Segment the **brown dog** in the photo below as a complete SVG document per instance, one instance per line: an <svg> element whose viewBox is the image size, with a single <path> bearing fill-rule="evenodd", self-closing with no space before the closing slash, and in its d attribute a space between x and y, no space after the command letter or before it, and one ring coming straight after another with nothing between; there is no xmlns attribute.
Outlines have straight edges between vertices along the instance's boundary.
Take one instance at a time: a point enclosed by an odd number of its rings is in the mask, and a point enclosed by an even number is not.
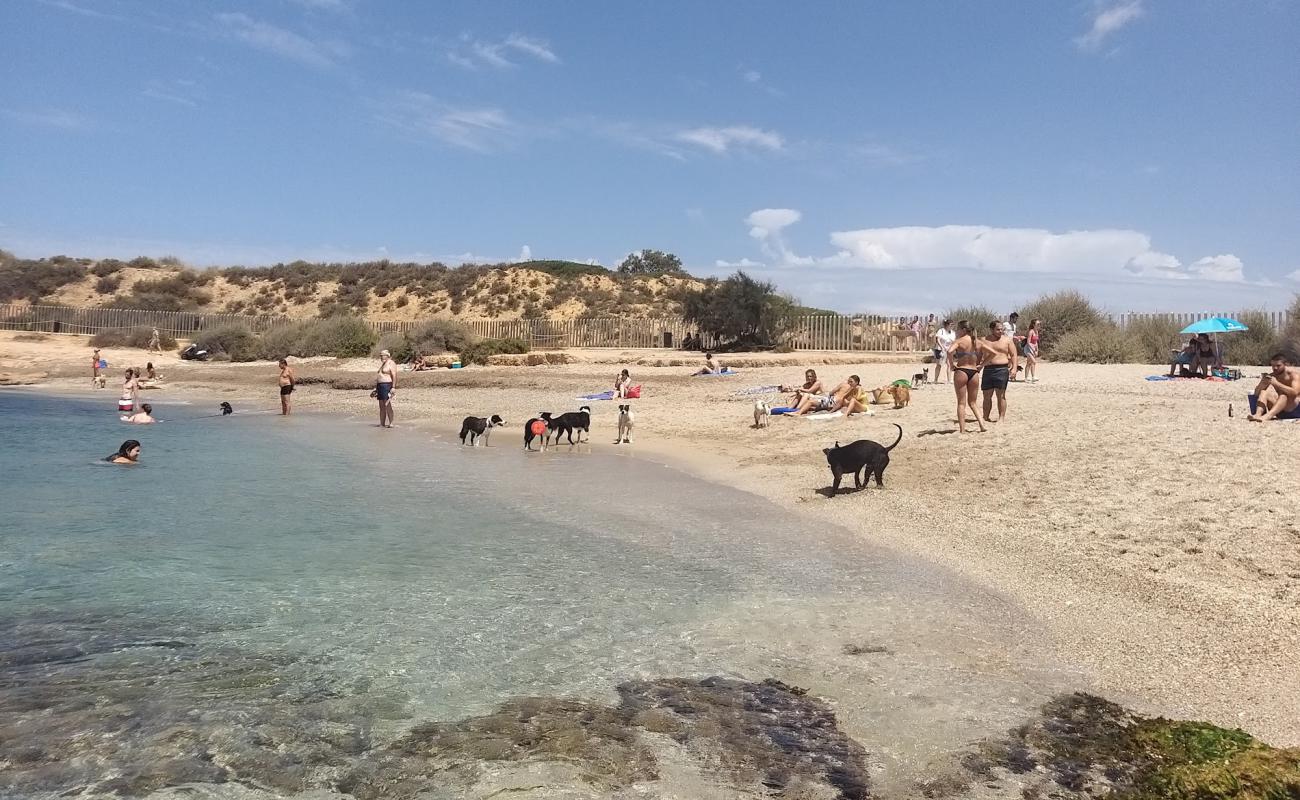
<svg viewBox="0 0 1300 800"><path fill-rule="evenodd" d="M907 386L899 385L893 385L888 388L889 393L893 396L895 409L901 409L907 406L910 401L910 390Z"/></svg>

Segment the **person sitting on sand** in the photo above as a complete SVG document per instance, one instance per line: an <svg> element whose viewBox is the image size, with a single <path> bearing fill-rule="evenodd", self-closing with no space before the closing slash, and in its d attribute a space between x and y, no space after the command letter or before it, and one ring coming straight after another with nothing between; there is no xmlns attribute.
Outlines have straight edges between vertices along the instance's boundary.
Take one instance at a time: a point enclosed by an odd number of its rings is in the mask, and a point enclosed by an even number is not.
<svg viewBox="0 0 1300 800"><path fill-rule="evenodd" d="M157 421L152 415L152 405L145 403L140 405L139 410L128 416L120 417L121 421L133 424L151 424Z"/></svg>
<svg viewBox="0 0 1300 800"><path fill-rule="evenodd" d="M1286 412L1293 412L1300 408L1300 369L1291 366L1286 355L1280 352L1273 355L1270 360L1271 372L1263 375L1255 391L1257 398L1256 412L1248 416L1248 420L1260 422L1272 420L1279 414Z"/></svg>
<svg viewBox="0 0 1300 800"><path fill-rule="evenodd" d="M1181 367L1190 369L1196 358L1197 344L1197 336L1192 336L1182 350L1174 354L1171 360L1168 377L1175 377L1176 372Z"/></svg>
<svg viewBox="0 0 1300 800"><path fill-rule="evenodd" d="M793 396L790 401L790 407L798 408L806 395L820 395L825 391L822 383L818 378L814 369L806 369L805 374L805 380L801 387L779 386L779 392L794 392Z"/></svg>
<svg viewBox="0 0 1300 800"><path fill-rule="evenodd" d="M868 400L868 392L861 387L860 378L856 375L850 375L843 390L837 395L830 409L831 412L843 411L846 416L867 411L866 405Z"/></svg>
<svg viewBox="0 0 1300 800"><path fill-rule="evenodd" d="M614 384L614 391L616 398L621 399L627 398L627 394L631 387L631 380L629 370L625 368L616 376Z"/></svg>
<svg viewBox="0 0 1300 800"><path fill-rule="evenodd" d="M1221 367L1219 352L1217 347L1206 333L1197 334L1195 355L1192 365L1192 372L1208 378L1214 368Z"/></svg>
<svg viewBox="0 0 1300 800"><path fill-rule="evenodd" d="M856 394L860 387L860 382L856 382L857 376L850 377L823 394L805 393L793 416L803 416L813 412L837 410L844 405L844 400L852 394Z"/></svg>
<svg viewBox="0 0 1300 800"><path fill-rule="evenodd" d="M141 450L140 442L131 438L122 443L118 452L106 458L106 461L113 464L134 464L138 462L139 457Z"/></svg>
<svg viewBox="0 0 1300 800"><path fill-rule="evenodd" d="M709 375L720 374L722 370L714 358L712 353L705 353L705 366L693 374L697 376L704 375Z"/></svg>

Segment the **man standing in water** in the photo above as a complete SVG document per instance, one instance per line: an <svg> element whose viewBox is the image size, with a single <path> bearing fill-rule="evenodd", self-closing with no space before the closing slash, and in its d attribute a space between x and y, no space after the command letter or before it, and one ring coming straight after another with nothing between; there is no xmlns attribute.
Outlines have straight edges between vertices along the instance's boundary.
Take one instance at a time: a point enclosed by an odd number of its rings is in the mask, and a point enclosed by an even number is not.
<svg viewBox="0 0 1300 800"><path fill-rule="evenodd" d="M379 400L380 426L387 428L393 427L392 396L396 388L397 365L392 359L388 350L381 350L380 355L381 363L378 370L374 396Z"/></svg>
<svg viewBox="0 0 1300 800"><path fill-rule="evenodd" d="M92 387L97 388L103 388L104 381L101 378L100 365L101 357L99 348L95 348L92 357Z"/></svg>
<svg viewBox="0 0 1300 800"><path fill-rule="evenodd" d="M280 397L282 409L282 415L289 415L291 410L291 395L294 390L295 382L295 377L292 369L289 365L287 359L283 358L278 361L280 370L279 377Z"/></svg>
<svg viewBox="0 0 1300 800"><path fill-rule="evenodd" d="M999 414L998 421L1005 420L1006 404L1005 394L1010 376L1016 373L1018 366L1018 355L1016 345L1010 337L1005 336L1003 323L998 321L989 322L990 334L979 341L980 361L982 368L981 389L983 393L983 419L988 422L995 422L990 416L994 394L996 394Z"/></svg>

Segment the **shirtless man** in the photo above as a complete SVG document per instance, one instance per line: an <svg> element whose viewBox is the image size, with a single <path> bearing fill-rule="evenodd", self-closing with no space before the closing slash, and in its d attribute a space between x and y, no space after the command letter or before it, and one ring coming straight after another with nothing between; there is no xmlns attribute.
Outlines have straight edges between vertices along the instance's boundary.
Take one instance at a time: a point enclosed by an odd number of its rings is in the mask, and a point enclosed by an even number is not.
<svg viewBox="0 0 1300 800"><path fill-rule="evenodd" d="M383 350L380 354L381 363L377 372L375 396L379 401L380 427L389 428L393 427L392 396L396 388L397 365L392 359L388 350Z"/></svg>
<svg viewBox="0 0 1300 800"><path fill-rule="evenodd" d="M133 424L152 424L156 422L156 419L152 417L152 406L147 403L140 405L139 410L129 416L124 416L120 417L121 421Z"/></svg>
<svg viewBox="0 0 1300 800"><path fill-rule="evenodd" d="M1257 402L1256 413L1249 415L1248 420L1261 422L1273 419L1280 413L1294 411L1300 408L1300 369L1290 366L1288 359L1283 353L1277 353L1270 358L1272 373L1264 375L1256 388Z"/></svg>
<svg viewBox="0 0 1300 800"><path fill-rule="evenodd" d="M105 382L102 378L100 370L101 352L99 348L95 348L92 357L92 386L95 388L103 388Z"/></svg>
<svg viewBox="0 0 1300 800"><path fill-rule="evenodd" d="M282 410L282 415L289 415L291 411L291 395L294 390L295 384L295 376L293 370L289 365L287 359L279 359L279 387Z"/></svg>
<svg viewBox="0 0 1300 800"><path fill-rule="evenodd" d="M996 393L999 417L996 421L1005 420L1006 408L1005 392L1010 378L1018 370L1018 354L1016 344L1013 339L1004 335L1004 324L999 321L992 321L989 335L980 339L978 345L980 356L979 364L982 368L981 387L983 395L983 419L988 422L995 422L990 416L994 394Z"/></svg>

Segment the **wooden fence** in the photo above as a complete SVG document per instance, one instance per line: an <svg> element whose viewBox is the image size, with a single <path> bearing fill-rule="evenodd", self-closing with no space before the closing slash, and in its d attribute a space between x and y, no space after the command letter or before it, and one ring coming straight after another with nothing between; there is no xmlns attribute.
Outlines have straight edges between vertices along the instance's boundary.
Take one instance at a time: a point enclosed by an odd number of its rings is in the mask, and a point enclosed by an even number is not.
<svg viewBox="0 0 1300 800"><path fill-rule="evenodd" d="M486 338L519 338L537 349L588 348L680 348L687 336L699 334L681 318L600 317L574 319L460 320L477 335ZM288 317L50 306L0 305L0 329L89 335L105 330L152 326L177 338L191 338L199 331L238 322L259 333L296 321ZM916 342L909 329L899 324L897 316L830 314L798 317L790 341L794 349L860 352L923 352L928 344ZM1163 318L1182 326L1210 316L1235 316L1231 313L1190 312L1157 314L1125 313L1112 317L1122 327L1144 319ZM379 333L408 332L428 320L402 321L366 320ZM1277 329L1287 325L1288 311L1265 312ZM698 347L705 350L719 343L705 336Z"/></svg>

